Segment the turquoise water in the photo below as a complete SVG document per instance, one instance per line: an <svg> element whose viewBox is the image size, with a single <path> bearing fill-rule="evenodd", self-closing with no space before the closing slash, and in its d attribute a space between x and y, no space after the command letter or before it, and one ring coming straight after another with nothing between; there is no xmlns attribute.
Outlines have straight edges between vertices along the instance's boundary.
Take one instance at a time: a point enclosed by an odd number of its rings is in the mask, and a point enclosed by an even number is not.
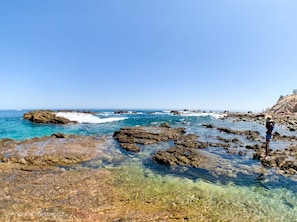
<svg viewBox="0 0 297 222"><path fill-rule="evenodd" d="M0 113L0 138L8 138L20 140L47 135L50 135L57 132L70 133L84 135L99 135L112 134L114 131L126 126L134 126L138 125L141 126L156 125L163 122L167 122L171 124L172 127L186 127L187 133L196 133L200 135L208 134L209 130L201 126L201 124L206 124L210 123L220 127L229 127L233 129L246 130L257 130L264 135L265 132L262 125L256 124L257 123L242 122L234 124L230 121L222 121L216 118L212 114L200 116L197 113L197 116L183 115L182 116L172 115L168 112L160 111L137 111L136 113L122 114L114 114L114 110L91 110L97 112L96 117L103 119L124 117L125 119L111 122L95 123L88 123L64 125L38 124L32 123L29 121L23 119L23 114L29 111L27 110L23 110L19 111L15 110L2 110ZM280 126L276 131L285 132Z"/></svg>
<svg viewBox="0 0 297 222"><path fill-rule="evenodd" d="M174 125L180 121L180 117L171 116L167 114L158 114L154 115L148 114L152 111L140 111L136 114L114 114L114 111L110 110L91 110L98 112L97 117L101 119L105 119L114 117L116 118L121 117L125 117L126 119L122 121L117 121L102 123L86 123L78 124L62 125L40 124L36 124L29 121L23 119L23 114L29 111L27 110L23 110L19 111L15 110L7 110L3 111L0 111L0 139L4 138L8 138L20 140L36 137L44 136L48 136L54 133L60 132L65 133L77 134L82 135L111 135L114 131L126 126L145 125L151 125L155 123L162 122L168 122Z"/></svg>
<svg viewBox="0 0 297 222"><path fill-rule="evenodd" d="M147 174L157 177L162 177L178 178L205 186L209 189L218 189L220 194L228 195L230 196L239 194L244 196L251 195L251 199L255 199L259 200L258 205L262 206L261 200L266 212L275 213L280 209L279 214L285 214L289 215L289 220L286 219L285 215L281 215L282 221L295 221L294 218L297 213L297 176L283 176L279 174L273 169L264 168L258 160L253 160L252 155L252 151L248 151L246 155L242 156L228 154L223 148L217 147L210 147L200 151L205 155L209 156L213 161L213 166L208 170L200 168L196 169L184 167L170 167L157 164L152 161L152 156L157 150L169 148L171 144L167 143L163 143L158 145L152 145L144 147L142 152L138 154L132 154L124 151L120 154L126 157L122 163L124 165L132 165L132 169L137 168L136 173L144 173L137 176L146 180ZM0 139L7 138L22 140L35 137L47 136L58 132L85 135L107 136L110 140L109 141L110 152L115 151L120 149L117 143L112 140L112 134L117 130L126 126L147 126L158 125L165 122L169 123L173 127L185 127L187 133L194 133L198 135L200 140L208 142L215 142L217 136L222 136L225 138L232 138L237 137L245 144L250 144L255 143L248 140L242 136L223 134L216 130L204 128L201 124L212 124L216 126L229 128L237 130L250 130L259 131L263 137L265 134L265 128L263 124L251 122L234 122L230 120L223 120L219 119L217 114L211 113L187 113L179 116L170 114L168 111L152 111L143 110L122 114L114 114L114 110L91 110L98 112L94 115L101 123L95 123L91 121L78 124L63 125L37 124L31 122L23 119L23 114L29 110L7 110L5 111L0 111ZM96 160L83 164L82 167L108 167L119 166L119 162L115 163L111 161L99 165ZM271 149L284 149L287 144L280 142L272 142ZM274 129L282 134L288 134L293 133L280 126L276 126ZM237 200L239 205L243 205L247 203L241 202L239 195ZM270 200L272 205L268 205ZM208 189L207 192L213 192Z"/></svg>
<svg viewBox="0 0 297 222"><path fill-rule="evenodd" d="M195 133L203 137L207 136L210 131L200 125L204 123L210 123L222 127L231 127L243 130L247 129L264 131L262 126L258 124L248 123L238 123L236 126L228 121L221 121L210 114L210 115L203 114L203 116L196 116L184 115L182 116L172 115L168 112L160 111L137 111L136 113L120 114L114 114L114 110L90 110L98 113L94 116L102 120L110 118L118 118L122 117L126 119L122 120L116 120L111 122L95 123L88 123L64 125L36 124L23 119L23 114L29 111L27 110L2 110L0 113L0 139L4 138L8 138L20 140L36 137L47 136L57 132L78 134L81 135L111 135L114 131L126 126L137 126L135 125L143 126L158 125L159 123L166 122L170 123L172 127L186 127L187 133Z"/></svg>

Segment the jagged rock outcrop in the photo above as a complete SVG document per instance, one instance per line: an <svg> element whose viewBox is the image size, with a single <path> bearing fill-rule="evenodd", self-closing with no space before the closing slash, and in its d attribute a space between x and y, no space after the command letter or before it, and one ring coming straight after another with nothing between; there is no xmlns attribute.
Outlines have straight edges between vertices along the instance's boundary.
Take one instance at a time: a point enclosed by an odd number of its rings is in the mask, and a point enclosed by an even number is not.
<svg viewBox="0 0 297 222"><path fill-rule="evenodd" d="M31 111L23 115L23 118L31 121L35 123L55 124L64 124L73 123L77 123L76 121L72 121L66 118L62 117L56 115L54 111L48 110L37 110L35 111Z"/></svg>
<svg viewBox="0 0 297 222"><path fill-rule="evenodd" d="M275 105L271 108L266 111L268 111L274 114L288 114L297 113L297 94L290 94L292 95L282 96L281 96Z"/></svg>

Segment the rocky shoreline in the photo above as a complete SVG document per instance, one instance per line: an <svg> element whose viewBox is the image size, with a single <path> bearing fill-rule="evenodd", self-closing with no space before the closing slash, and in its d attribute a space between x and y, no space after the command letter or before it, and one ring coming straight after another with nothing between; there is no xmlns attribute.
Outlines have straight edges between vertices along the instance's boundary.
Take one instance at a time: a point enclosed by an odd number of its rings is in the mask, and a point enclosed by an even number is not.
<svg viewBox="0 0 297 222"><path fill-rule="evenodd" d="M250 150L254 151L253 155L254 159L260 160L263 166L277 168L281 174L297 174L297 164L295 163L297 158L297 149L293 142L297 142L297 137L293 136L281 135L277 132L274 132L273 139L279 141L289 141L293 143L281 151L279 150L271 150L271 156L270 160L264 160L265 140L257 131L236 131L231 129L214 126L210 124L204 124L203 126L209 129L221 132L222 136L217 137L218 142L207 143L199 140L199 135L186 134L185 128L172 128L167 122L158 127L126 127L114 132L113 138L118 141L123 149L132 152L141 152L140 145L156 144L166 141L173 141L175 145L166 150L160 150L154 155L153 160L159 163L171 165L182 165L199 167L200 163L204 159L199 153L199 149L210 147L220 147L226 150L228 154L245 155ZM45 123L66 124L74 122L62 117L56 116L54 111L46 110L38 110L24 114L24 118L37 123ZM265 121L265 113L237 113L225 112L222 119L229 119L233 121L256 122L263 125ZM293 114L277 114L273 116L276 124L284 126L290 131L297 131L297 115ZM34 158L38 158L33 155L19 158L14 155L11 156L7 154L0 153L2 162L32 162ZM81 152L81 157L76 156L77 162L81 162L85 161L84 157L88 156L91 149L86 149L86 153ZM43 162L49 162L62 164L62 156L59 161L55 156L47 155L55 159L51 160L43 160ZM246 145L235 136L238 135L245 136L251 143ZM224 134L235 135L232 139L223 137ZM63 160L72 164L68 157ZM11 146L14 142L10 141L5 143ZM91 148L93 142L88 138L89 143ZM179 112L171 111L175 115L179 115ZM51 140L48 138L44 138L40 140ZM5 142L1 141L2 147ZM72 135L72 140L76 137ZM66 135L60 135L62 138ZM32 147L32 143L28 145Z"/></svg>
<svg viewBox="0 0 297 222"><path fill-rule="evenodd" d="M123 149L133 152L141 152L140 145L156 144L167 141L173 141L175 145L166 150L161 150L155 153L153 160L159 163L171 165L183 165L188 166L201 167L201 161L206 158L199 154L199 149L210 147L220 147L226 150L228 154L245 155L250 150L254 151L253 155L254 159L259 159L264 166L277 168L281 174L297 174L297 164L295 163L297 158L297 147L292 143L282 151L278 150L271 150L271 156L270 160L263 160L265 146L264 139L259 132L250 130L244 131L236 131L231 129L219 127L209 124L201 125L204 127L221 132L222 136L217 137L218 142L207 143L199 140L199 135L186 134L185 128L172 128L168 123L164 123L157 127L129 127L123 128L115 132L113 136L120 144ZM59 164L74 164L92 159L96 155L92 149L98 141L86 136L86 137L70 135L56 134L49 137L37 138L18 142L11 140L4 140L0 141L1 148L0 159L2 163L12 162L15 163L38 165ZM42 123L69 123L69 120L55 116L53 111L39 111L41 110L24 114L24 118L40 122L42 121L36 119L47 119ZM244 121L257 122L263 124L265 117L265 113L228 113L222 119L230 119L234 121ZM297 117L294 115L274 115L275 122L286 127L291 131L295 131L297 127ZM64 139L63 146L71 147L66 149L69 153L64 153L57 149L58 145L53 145L47 150L43 148L41 157L32 151L42 141L49 144L54 144L54 138ZM296 142L297 137L293 136L281 135L277 132L274 132L274 140ZM245 136L252 144L245 144L236 137L236 135ZM21 146L26 146L30 147L25 156L19 152ZM76 152L81 151L74 155L73 145L71 141L76 141ZM234 135L234 138L224 138L224 134ZM89 148L83 149L84 146Z"/></svg>
<svg viewBox="0 0 297 222"><path fill-rule="evenodd" d="M266 160L264 159L265 153L265 139L259 132L250 130L242 131L234 130L226 128L218 127L208 124L203 124L204 127L220 131L224 134L239 135L243 135L250 141L252 145L246 145L236 137L228 139L221 136L217 137L218 143L207 143L199 140L199 136L192 134L186 134L185 129L181 128L176 129L168 127L146 127L124 128L114 133L114 138L120 142L122 148L132 152L140 152L139 144L150 144L173 140L175 145L166 150L158 151L153 158L156 162L167 165L180 165L196 167L205 167L210 160L198 152L202 149L209 147L219 147L225 149L230 154L239 155L243 156L250 150L254 150L253 158L260 160L263 166L277 168L280 174L297 174L297 145L292 144L282 151L278 150L271 150L270 159ZM293 142L297 142L297 137L293 136L280 135L278 132L274 132L274 140L280 140ZM244 149L236 149L239 147ZM207 170L211 170L211 168L207 168Z"/></svg>
<svg viewBox="0 0 297 222"><path fill-rule="evenodd" d="M114 184L110 182L115 180L112 171L104 168L90 169L76 169L70 167L95 160L97 164L103 161L120 161L124 158L120 151L111 153L106 144L106 139L93 136L80 136L57 133L50 136L19 141L8 139L0 139L0 174L2 191L0 191L0 220L20 221L24 220L41 221L131 221L123 219L122 215L127 206L123 205L114 188ZM141 153L143 146L168 142L173 143L168 149L156 151L151 158L157 164L172 166L181 166L199 168L211 171L228 171L219 165L220 161L216 160L205 154L204 149L210 147L216 147L224 149L228 155L238 155L243 156L252 151L254 159L259 160L264 167L276 169L280 175L297 175L297 169L297 136L282 135L277 132L274 133L274 139L280 141L287 141L291 144L283 150L271 150L271 160L264 160L264 139L259 132L248 130L239 131L207 124L202 125L209 130L221 132L221 136L215 138L218 142L207 143L199 139L199 135L187 134L185 128L172 128L168 123L164 123L159 126L149 127L126 127L114 132L113 138L123 150L133 153ZM239 113L229 113L223 118L235 121L252 121L260 123L264 122L265 114ZM283 125L291 131L297 130L297 119L295 115L282 116L276 114L274 118L277 124ZM65 124L70 122L59 119L52 115L52 110L39 113L42 117L48 115L52 120L45 123ZM165 214L158 212L157 220L166 221L173 221ZM134 221L148 221L147 211L137 216L139 220ZM245 137L251 144L246 144L237 137L239 135ZM23 115L30 120L35 119L34 114ZM179 220L184 219L183 213L174 215Z"/></svg>

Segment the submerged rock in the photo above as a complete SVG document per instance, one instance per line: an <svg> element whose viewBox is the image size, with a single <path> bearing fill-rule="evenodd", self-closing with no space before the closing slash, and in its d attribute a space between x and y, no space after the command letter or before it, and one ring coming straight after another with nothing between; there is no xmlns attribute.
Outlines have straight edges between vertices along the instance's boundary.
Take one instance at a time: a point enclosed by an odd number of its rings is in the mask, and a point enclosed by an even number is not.
<svg viewBox="0 0 297 222"><path fill-rule="evenodd" d="M202 126L203 126L210 129L216 129L221 132L229 134L239 135L243 135L246 136L247 139L255 141L261 141L265 138L261 136L260 137L260 132L256 131L248 130L234 130L229 128L221 127L217 127L211 124L202 124ZM231 142L235 142L239 143L239 140L236 138L233 139L235 140ZM223 140L223 138L220 138L220 140ZM228 142L230 142L229 140Z"/></svg>
<svg viewBox="0 0 297 222"><path fill-rule="evenodd" d="M159 151L154 155L153 160L154 160L159 163L167 165L183 165L188 166L199 167L201 163L206 158L201 155L200 155L198 151L194 149L182 146L176 146L168 149L164 151Z"/></svg>

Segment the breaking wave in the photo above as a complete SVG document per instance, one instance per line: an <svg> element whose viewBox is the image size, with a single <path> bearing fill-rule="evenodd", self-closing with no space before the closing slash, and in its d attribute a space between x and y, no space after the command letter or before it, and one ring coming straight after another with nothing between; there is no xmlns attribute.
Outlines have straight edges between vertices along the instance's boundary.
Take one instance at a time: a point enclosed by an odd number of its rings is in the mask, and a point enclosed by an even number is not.
<svg viewBox="0 0 297 222"><path fill-rule="evenodd" d="M200 117L209 116L217 119L222 118L226 116L226 114L221 113L205 112L200 112L184 111L179 111L179 115L184 116L195 116Z"/></svg>
<svg viewBox="0 0 297 222"><path fill-rule="evenodd" d="M223 113L213 112L208 112L192 111L175 111L177 112L179 116L184 116L201 117L212 117L217 119L222 118L226 116L227 115ZM164 114L175 115L171 112L173 111L162 111L164 112L154 113L157 114Z"/></svg>
<svg viewBox="0 0 297 222"><path fill-rule="evenodd" d="M99 117L92 114L87 113L71 112L57 112L56 115L62 117L66 118L72 121L76 121L80 123L103 123L119 121L127 119L126 117L115 117L99 118Z"/></svg>

